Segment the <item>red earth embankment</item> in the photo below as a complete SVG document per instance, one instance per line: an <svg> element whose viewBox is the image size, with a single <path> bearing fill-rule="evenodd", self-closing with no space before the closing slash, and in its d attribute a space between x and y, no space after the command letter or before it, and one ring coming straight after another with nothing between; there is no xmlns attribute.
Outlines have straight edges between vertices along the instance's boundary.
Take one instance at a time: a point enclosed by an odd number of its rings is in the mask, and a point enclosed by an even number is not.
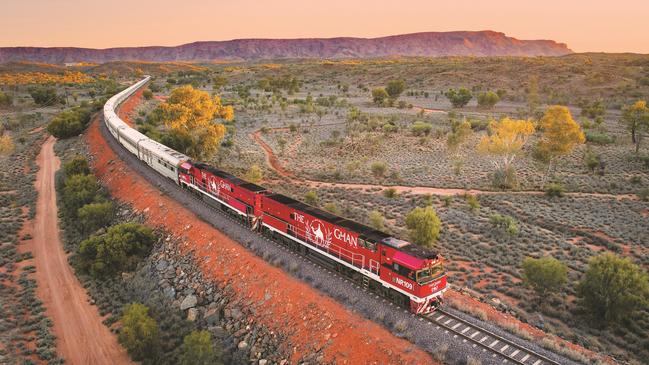
<svg viewBox="0 0 649 365"><path fill-rule="evenodd" d="M353 364L422 364L435 363L430 356L407 341L394 336L384 328L351 312L339 303L259 258L208 224L202 221L193 213L172 199L166 196L132 170L114 154L100 133L97 117L90 126L86 136L90 151L94 156L95 173L107 187L114 198L130 203L136 210L146 211L148 225L162 225L175 236L186 238L181 250L203 259L198 263L205 276L219 283L228 283L238 294L240 300L257 302L269 297L264 306L258 308L256 318L250 319L265 325L272 330L285 335L293 346L292 362L299 360L300 356L323 349L324 361ZM120 114L129 112L126 104L120 109Z"/></svg>

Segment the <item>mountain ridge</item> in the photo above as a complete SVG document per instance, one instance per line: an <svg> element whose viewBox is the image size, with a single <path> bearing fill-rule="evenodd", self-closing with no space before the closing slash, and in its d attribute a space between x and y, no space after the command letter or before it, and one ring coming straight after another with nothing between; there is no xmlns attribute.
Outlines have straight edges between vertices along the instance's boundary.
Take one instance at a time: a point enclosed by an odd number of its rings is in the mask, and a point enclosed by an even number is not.
<svg viewBox="0 0 649 365"><path fill-rule="evenodd" d="M429 57L452 56L559 56L572 53L566 44L550 40L520 40L495 31L458 31L454 32L425 32L395 35L373 38L345 37L323 38L298 38L288 39L254 38L219 41L200 41L174 46L119 47L100 49L77 47L0 47L0 63L15 61L29 61L59 64L71 62L148 61L162 62L177 61L246 60L312 58L369 58L395 56L420 56Z"/></svg>

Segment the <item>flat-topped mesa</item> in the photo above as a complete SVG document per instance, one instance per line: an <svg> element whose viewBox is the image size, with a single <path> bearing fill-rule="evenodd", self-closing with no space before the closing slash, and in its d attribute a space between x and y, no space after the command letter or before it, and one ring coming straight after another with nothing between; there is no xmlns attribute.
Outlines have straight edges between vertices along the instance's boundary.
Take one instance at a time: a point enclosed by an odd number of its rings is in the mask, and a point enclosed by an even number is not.
<svg viewBox="0 0 649 365"><path fill-rule="evenodd" d="M196 42L173 47L154 46L150 47L132 47L100 49L65 47L10 47L0 48L0 63L15 61L28 61L58 64L81 62L93 62L98 63L131 60L163 62L170 61L252 60L268 59L373 58L396 56L418 57L463 56L559 56L572 53L566 44L548 40L521 40L507 36L503 33L491 31L457 31L455 32L425 32L374 38L356 38L352 37L285 39L244 39L221 41Z"/></svg>

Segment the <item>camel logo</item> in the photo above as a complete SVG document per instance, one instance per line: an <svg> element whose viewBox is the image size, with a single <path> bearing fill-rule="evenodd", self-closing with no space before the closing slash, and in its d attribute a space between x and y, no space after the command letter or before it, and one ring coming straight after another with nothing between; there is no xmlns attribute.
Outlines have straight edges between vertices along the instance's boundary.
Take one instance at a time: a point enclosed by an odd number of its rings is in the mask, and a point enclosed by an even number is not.
<svg viewBox="0 0 649 365"><path fill-rule="evenodd" d="M213 177L210 179L209 186L211 191L214 192L215 192L216 195L220 195L219 192L220 194L219 184L216 183L214 178Z"/></svg>
<svg viewBox="0 0 649 365"><path fill-rule="evenodd" d="M332 241L332 235L331 230L326 227L321 221L317 220L309 221L307 220L305 224L307 229L306 230L306 238L310 241L321 247L328 248Z"/></svg>

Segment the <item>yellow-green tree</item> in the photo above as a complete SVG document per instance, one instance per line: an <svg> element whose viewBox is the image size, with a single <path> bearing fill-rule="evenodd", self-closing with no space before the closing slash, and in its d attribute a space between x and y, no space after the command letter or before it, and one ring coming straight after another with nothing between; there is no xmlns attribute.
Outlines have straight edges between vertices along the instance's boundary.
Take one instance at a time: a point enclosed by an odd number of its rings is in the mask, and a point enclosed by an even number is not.
<svg viewBox="0 0 649 365"><path fill-rule="evenodd" d="M137 303L132 303L126 307L121 318L122 328L119 334L119 342L126 347L128 352L134 360L138 361L146 359L152 359L156 357L159 344L159 339L158 335L159 331L157 323L153 318L149 316L149 308L143 304Z"/></svg>
<svg viewBox="0 0 649 365"><path fill-rule="evenodd" d="M496 169L496 176L503 176L503 179L494 179L500 181L499 185L510 188L515 187L517 184L515 171L512 164L516 156L520 154L523 147L535 130L534 124L530 121L524 120L514 120L509 118L505 118L500 121L492 121L489 127L491 134L482 138L477 148L480 153L491 155L495 157L493 163Z"/></svg>
<svg viewBox="0 0 649 365"><path fill-rule="evenodd" d="M635 145L635 152L638 153L643 135L645 131L649 130L649 109L646 104L646 101L642 100L638 100L633 105L624 106L621 121L627 128L631 134L632 141Z"/></svg>
<svg viewBox="0 0 649 365"><path fill-rule="evenodd" d="M406 217L405 223L408 230L409 237L415 244L427 247L431 247L434 246L439 236L441 228L441 221L432 206L428 206L424 208L418 207L412 210Z"/></svg>
<svg viewBox="0 0 649 365"><path fill-rule="evenodd" d="M213 345L210 332L204 330L199 331L194 331L185 336L183 342L180 363L182 365L215 365L222 364L220 356L221 356L221 348Z"/></svg>
<svg viewBox="0 0 649 365"><path fill-rule="evenodd" d="M221 118L227 121L233 120L234 114L232 107L223 105L219 96L211 97L207 92L194 89L190 84L174 89L171 93L167 101L159 106L156 113L172 133L184 139L192 141L185 152L196 159L206 159L212 157L217 151L220 143L227 130L223 124L214 122L214 118Z"/></svg>
<svg viewBox="0 0 649 365"><path fill-rule="evenodd" d="M9 155L14 152L15 146L11 137L8 135L2 135L4 136L0 136L0 155Z"/></svg>
<svg viewBox="0 0 649 365"><path fill-rule="evenodd" d="M555 105L548 108L539 122L539 126L542 131L542 135L537 145L537 156L542 160L548 163L548 172L551 171L554 164L557 158L571 153L574 147L585 142L585 137L580 125L574 120L568 108L564 106Z"/></svg>

